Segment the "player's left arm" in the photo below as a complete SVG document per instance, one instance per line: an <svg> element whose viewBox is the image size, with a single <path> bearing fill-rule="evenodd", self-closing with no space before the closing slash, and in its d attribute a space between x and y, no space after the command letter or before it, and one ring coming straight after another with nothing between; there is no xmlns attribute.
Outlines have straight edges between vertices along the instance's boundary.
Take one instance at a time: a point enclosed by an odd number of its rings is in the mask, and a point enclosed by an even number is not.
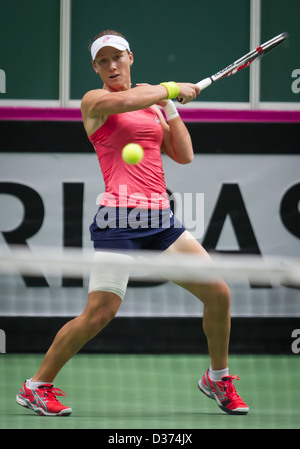
<svg viewBox="0 0 300 449"><path fill-rule="evenodd" d="M184 123L179 115L178 115L167 122L159 108L156 108L158 115L159 115L163 130L163 140L161 148L163 152L176 162L182 164L187 164L193 161L194 153L191 138L189 133Z"/></svg>

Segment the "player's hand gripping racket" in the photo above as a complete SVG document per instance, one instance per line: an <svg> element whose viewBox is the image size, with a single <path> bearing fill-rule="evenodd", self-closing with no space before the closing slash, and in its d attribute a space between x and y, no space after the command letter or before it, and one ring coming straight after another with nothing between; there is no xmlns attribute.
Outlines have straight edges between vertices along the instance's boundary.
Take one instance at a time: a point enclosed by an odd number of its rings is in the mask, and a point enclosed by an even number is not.
<svg viewBox="0 0 300 449"><path fill-rule="evenodd" d="M260 58L269 52L284 41L288 37L288 33L281 33L281 34L262 44L255 49L246 54L225 68L221 70L215 74L198 82L197 84L200 88L201 91L210 86L214 82L228 76L232 75L249 66L253 62ZM185 100L182 98L178 98L179 103Z"/></svg>

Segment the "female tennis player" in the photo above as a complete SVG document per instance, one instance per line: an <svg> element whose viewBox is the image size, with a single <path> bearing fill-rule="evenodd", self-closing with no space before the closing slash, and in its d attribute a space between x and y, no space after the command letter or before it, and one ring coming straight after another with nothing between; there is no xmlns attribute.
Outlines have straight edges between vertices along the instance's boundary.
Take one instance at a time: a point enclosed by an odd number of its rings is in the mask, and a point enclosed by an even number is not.
<svg viewBox="0 0 300 449"><path fill-rule="evenodd" d="M170 212L170 207L165 184L161 156L162 151L179 164L187 164L193 160L193 149L190 136L171 98L182 97L185 104L195 99L201 90L195 84L169 82L156 85L145 85L131 86L131 69L134 59L127 40L117 32L107 29L96 37L91 45L92 67L101 79L104 87L87 92L82 99L82 117L87 136L94 146L101 168L106 187L98 212L90 228L91 236L97 255L99 251L157 250L172 253L195 253L202 257L209 257L204 249ZM24 383L16 398L18 403L42 415L53 416L71 414L72 410L59 402L56 396L65 395L62 391L53 387L55 377L68 360L103 329L115 316L125 295L129 274L125 269L111 274L98 269L91 272L87 305L83 313L63 326L56 336L35 375ZM223 281L212 283L177 283L192 293L204 303L203 327L207 340L211 366L199 381L199 389L209 397L216 400L221 409L230 414L246 414L249 409L236 392L233 382L238 376L231 376L228 371L228 349L230 330L230 292L228 286ZM122 150L127 143L138 143L144 148L144 156L141 162L135 165L126 164L122 158ZM137 227L130 224L137 204L141 226ZM165 111L165 119L160 108Z"/></svg>

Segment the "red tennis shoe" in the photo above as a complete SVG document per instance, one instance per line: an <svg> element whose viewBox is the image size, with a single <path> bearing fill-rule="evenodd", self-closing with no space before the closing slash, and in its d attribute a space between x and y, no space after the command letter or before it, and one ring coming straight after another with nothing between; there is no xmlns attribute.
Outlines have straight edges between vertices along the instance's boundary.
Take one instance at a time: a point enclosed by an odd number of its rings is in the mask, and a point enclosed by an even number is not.
<svg viewBox="0 0 300 449"><path fill-rule="evenodd" d="M61 389L54 388L52 384L45 384L35 389L31 389L27 388L25 381L19 392L16 397L16 402L20 405L30 409L40 415L51 416L67 416L72 413L72 409L65 406L60 403L56 398L56 396L67 396Z"/></svg>
<svg viewBox="0 0 300 449"><path fill-rule="evenodd" d="M229 375L224 377L219 381L212 381L209 376L209 372L208 370L199 381L198 386L199 390L207 396L212 399L216 400L219 407L224 411L229 414L243 415L248 414L249 408L237 393L235 388L233 384L233 380L239 380L239 376L233 376Z"/></svg>

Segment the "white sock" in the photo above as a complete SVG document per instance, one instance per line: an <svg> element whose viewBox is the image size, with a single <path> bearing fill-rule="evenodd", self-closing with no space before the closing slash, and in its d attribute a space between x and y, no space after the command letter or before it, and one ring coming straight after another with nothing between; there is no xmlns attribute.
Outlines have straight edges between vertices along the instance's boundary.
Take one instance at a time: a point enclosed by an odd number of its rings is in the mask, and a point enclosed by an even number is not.
<svg viewBox="0 0 300 449"><path fill-rule="evenodd" d="M26 387L30 389L34 389L38 388L42 385L44 385L48 383L46 382L34 382L30 380L32 379L27 379L26 382Z"/></svg>
<svg viewBox="0 0 300 449"><path fill-rule="evenodd" d="M211 380L216 381L220 381L224 376L228 376L229 372L229 369L227 368L219 370L213 370L210 366L209 371L209 376Z"/></svg>

